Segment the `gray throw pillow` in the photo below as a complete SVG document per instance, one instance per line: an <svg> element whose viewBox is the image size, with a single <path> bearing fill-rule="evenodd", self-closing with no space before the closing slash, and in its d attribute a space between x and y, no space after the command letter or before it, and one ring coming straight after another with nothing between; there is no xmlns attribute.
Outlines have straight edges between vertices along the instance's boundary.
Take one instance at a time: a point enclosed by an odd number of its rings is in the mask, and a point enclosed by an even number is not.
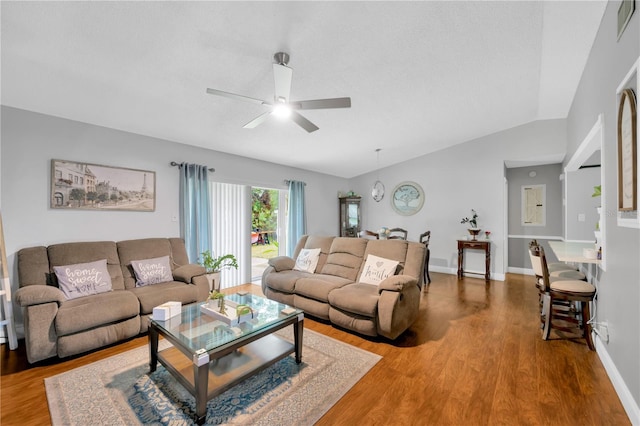
<svg viewBox="0 0 640 426"><path fill-rule="evenodd" d="M173 281L173 278L171 269L169 256L165 256L163 257L132 261L131 264L136 277L136 287L140 287L164 282Z"/></svg>
<svg viewBox="0 0 640 426"><path fill-rule="evenodd" d="M53 268L58 281L58 286L67 299L71 299L105 292L112 291L112 285L110 276L107 269L107 261L104 259L98 261L86 263L61 266L57 266Z"/></svg>

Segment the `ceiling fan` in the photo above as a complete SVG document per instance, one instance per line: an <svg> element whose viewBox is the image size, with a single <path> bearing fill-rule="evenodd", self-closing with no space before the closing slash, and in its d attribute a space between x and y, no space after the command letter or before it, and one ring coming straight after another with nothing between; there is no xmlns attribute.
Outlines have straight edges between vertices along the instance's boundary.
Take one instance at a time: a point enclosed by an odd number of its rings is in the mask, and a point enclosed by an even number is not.
<svg viewBox="0 0 640 426"><path fill-rule="evenodd" d="M274 55L275 62L273 66L275 85L275 93L273 102L266 101L215 89L207 88L207 93L266 106L270 110L262 114L243 126L245 128L254 128L264 122L273 115L280 117L288 117L305 130L310 133L319 129L317 126L296 111L301 110L344 108L351 108L351 101L350 97L296 101L290 101L290 93L293 69L287 66L289 59L289 55L283 52L279 52Z"/></svg>

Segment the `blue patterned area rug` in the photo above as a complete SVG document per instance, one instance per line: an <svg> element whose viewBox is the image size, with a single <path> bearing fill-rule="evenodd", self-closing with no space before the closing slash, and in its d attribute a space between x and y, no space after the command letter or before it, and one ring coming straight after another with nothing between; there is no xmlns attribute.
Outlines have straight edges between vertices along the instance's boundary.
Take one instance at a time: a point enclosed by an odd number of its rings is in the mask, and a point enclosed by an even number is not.
<svg viewBox="0 0 640 426"><path fill-rule="evenodd" d="M379 356L306 329L304 334L303 363L297 365L292 354L208 402L207 407L207 425L312 425L382 358ZM53 425L132 425L141 424L164 425L191 425L195 406L195 399L159 364L157 371L149 375L148 348L144 346L110 358L45 379L46 392ZM277 333L289 341L293 340L291 326ZM161 349L169 344L161 340Z"/></svg>

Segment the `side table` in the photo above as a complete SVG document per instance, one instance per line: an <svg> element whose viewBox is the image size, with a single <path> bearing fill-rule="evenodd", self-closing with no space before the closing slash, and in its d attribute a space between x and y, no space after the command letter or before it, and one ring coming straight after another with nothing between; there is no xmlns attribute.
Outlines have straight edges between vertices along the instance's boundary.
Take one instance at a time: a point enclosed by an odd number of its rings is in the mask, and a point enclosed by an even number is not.
<svg viewBox="0 0 640 426"><path fill-rule="evenodd" d="M473 249L484 250L485 254L485 280L490 281L490 240L472 240L460 239L457 240L458 254L458 266L457 273L458 279L462 279L465 272L463 269L464 259L464 249ZM475 272L466 272L472 274L479 274Z"/></svg>

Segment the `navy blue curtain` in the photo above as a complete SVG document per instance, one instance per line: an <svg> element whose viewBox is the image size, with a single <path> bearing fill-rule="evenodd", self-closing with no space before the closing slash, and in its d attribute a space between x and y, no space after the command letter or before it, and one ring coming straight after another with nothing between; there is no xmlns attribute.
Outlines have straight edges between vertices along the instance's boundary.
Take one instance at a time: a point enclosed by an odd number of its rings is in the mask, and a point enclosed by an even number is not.
<svg viewBox="0 0 640 426"><path fill-rule="evenodd" d="M301 236L306 234L306 222L305 199L305 183L298 181L289 181L289 186L288 209L289 216L287 232L287 255L292 256L297 243Z"/></svg>
<svg viewBox="0 0 640 426"><path fill-rule="evenodd" d="M184 239L188 256L191 263L197 263L202 252L212 249L211 244L211 209L208 180L208 171L206 166L184 163L180 164L180 189L181 235Z"/></svg>

